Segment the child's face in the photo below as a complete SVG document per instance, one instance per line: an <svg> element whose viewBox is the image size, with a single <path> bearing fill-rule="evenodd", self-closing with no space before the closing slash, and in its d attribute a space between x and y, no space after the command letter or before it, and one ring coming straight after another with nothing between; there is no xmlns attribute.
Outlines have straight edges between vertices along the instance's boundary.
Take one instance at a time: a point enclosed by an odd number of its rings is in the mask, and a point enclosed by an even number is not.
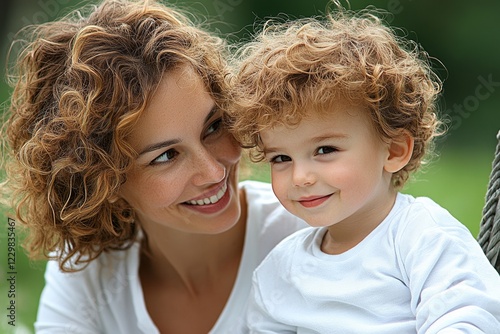
<svg viewBox="0 0 500 334"><path fill-rule="evenodd" d="M362 107L343 102L335 104L328 116L319 116L317 112L311 109L312 116L302 120L298 127L292 128L277 126L260 133L266 158L271 164L271 170L273 189L276 195L287 210L303 219L312 226L329 226L341 223L372 224L378 224L387 213L387 208L392 206L396 194L391 187L391 174L383 169L389 157L389 146L379 138L370 122L367 110Z"/></svg>

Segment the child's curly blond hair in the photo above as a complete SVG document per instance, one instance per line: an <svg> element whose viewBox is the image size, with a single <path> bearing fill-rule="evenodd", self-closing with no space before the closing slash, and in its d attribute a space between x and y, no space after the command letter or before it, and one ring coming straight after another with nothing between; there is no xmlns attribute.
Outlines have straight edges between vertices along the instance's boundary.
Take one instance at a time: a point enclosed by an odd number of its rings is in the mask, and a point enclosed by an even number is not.
<svg viewBox="0 0 500 334"><path fill-rule="evenodd" d="M393 175L392 182L396 188L402 187L407 180L410 172L415 170L422 164L424 156L432 150L433 138L442 133L436 111L437 98L441 90L441 82L431 68L429 58L415 43L400 37L382 21L375 11L366 10L355 12L340 9L321 20L314 18L300 19L286 23L268 21L255 39L238 50L234 62L237 73L233 80L229 110L231 130L244 147L251 147L251 158L255 161L262 161L264 156L259 148L259 132L277 125L293 126L310 113L311 109L327 112L330 106L340 97L350 102L363 105L370 112L375 128L383 140L395 139L404 129L414 137L414 149L410 161L404 168Z"/></svg>

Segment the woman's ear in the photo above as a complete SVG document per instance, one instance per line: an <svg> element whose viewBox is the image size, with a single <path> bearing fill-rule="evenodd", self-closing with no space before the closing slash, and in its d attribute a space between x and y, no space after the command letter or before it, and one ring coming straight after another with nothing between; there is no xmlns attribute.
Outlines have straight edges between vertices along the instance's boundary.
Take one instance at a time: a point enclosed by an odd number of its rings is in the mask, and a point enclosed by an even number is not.
<svg viewBox="0 0 500 334"><path fill-rule="evenodd" d="M408 163L411 158L413 151L414 143L414 139L412 135L407 131L403 130L400 135L396 138L392 139L390 143L388 148L389 154L384 166L384 170L390 173L395 173L403 168Z"/></svg>

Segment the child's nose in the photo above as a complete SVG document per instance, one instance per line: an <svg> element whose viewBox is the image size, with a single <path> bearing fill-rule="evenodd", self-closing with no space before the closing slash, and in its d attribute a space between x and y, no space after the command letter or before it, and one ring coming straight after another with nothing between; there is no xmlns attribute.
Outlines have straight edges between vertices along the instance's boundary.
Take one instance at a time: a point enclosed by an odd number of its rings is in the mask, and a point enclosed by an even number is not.
<svg viewBox="0 0 500 334"><path fill-rule="evenodd" d="M306 164L295 164L293 168L293 170L292 181L294 186L299 187L309 186L315 183L316 179L315 174L311 168Z"/></svg>

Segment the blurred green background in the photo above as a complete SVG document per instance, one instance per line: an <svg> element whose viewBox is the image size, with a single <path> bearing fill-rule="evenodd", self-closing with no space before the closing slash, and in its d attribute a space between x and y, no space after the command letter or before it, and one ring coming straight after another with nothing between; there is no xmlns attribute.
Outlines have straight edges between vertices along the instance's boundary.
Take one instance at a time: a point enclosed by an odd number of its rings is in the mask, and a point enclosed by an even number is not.
<svg viewBox="0 0 500 334"><path fill-rule="evenodd" d="M500 0L479 0L474 2L462 0L371 0L350 0L351 9L359 9L371 5L387 11L390 15L386 18L391 25L402 28L407 37L419 42L430 55L436 59L436 70L444 81L444 90L440 105L443 116L449 120L450 131L438 144L439 157L423 171L419 173L405 189L409 194L429 196L445 207L469 228L474 236L478 233L484 199L496 143L496 134L500 128L500 16ZM171 2L179 7L187 9L197 17L207 18L212 28L232 42L249 38L254 22L278 15L292 18L319 15L326 11L328 0L289 1L283 0L185 0ZM39 295L43 286L44 263L28 261L18 241L16 255L16 327L8 326L8 316L7 245L7 218L5 213L0 213L0 333L32 333ZM51 0L4 0L1 5L0 20L1 49L0 63L4 65L7 50L15 32L23 26L53 20L73 8L95 2L89 1ZM10 91L5 84L5 65L1 66L0 98L2 102L8 100ZM267 166L253 166L254 173L243 177L269 180ZM18 238L21 232L17 229Z"/></svg>

